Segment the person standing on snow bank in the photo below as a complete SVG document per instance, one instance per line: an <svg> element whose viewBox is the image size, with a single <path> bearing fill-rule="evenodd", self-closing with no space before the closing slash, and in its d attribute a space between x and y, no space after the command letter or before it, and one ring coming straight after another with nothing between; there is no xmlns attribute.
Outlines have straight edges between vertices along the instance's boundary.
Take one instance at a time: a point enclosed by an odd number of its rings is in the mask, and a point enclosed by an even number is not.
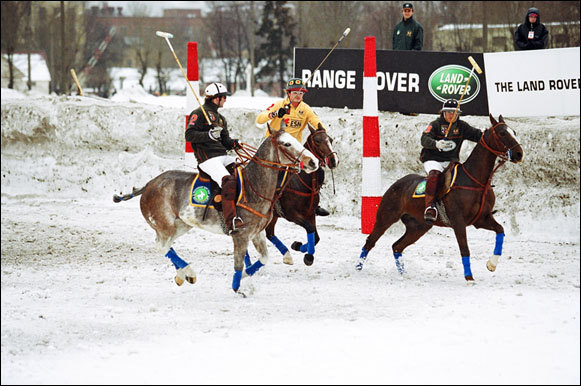
<svg viewBox="0 0 581 386"><path fill-rule="evenodd" d="M545 49L548 45L548 31L544 25L540 21L540 13L538 8L533 7L528 9L524 23L518 26L518 27L514 34L514 42L516 50L526 50Z"/></svg>
<svg viewBox="0 0 581 386"><path fill-rule="evenodd" d="M419 51L422 50L423 44L423 27L413 18L413 4L408 2L403 4L402 9L402 14L403 16L402 21L395 26L392 39L393 46L393 50L415 50Z"/></svg>

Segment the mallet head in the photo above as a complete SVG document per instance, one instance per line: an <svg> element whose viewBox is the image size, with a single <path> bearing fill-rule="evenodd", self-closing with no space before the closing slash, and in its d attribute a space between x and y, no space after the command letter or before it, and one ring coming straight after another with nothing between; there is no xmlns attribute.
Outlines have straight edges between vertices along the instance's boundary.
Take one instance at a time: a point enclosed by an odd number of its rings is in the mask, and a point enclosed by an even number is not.
<svg viewBox="0 0 581 386"><path fill-rule="evenodd" d="M469 61L477 72L478 74L482 74L482 70L481 69L474 59L470 56L468 58Z"/></svg>
<svg viewBox="0 0 581 386"><path fill-rule="evenodd" d="M157 31L156 30L156 35L165 38L173 38L173 34L167 32Z"/></svg>

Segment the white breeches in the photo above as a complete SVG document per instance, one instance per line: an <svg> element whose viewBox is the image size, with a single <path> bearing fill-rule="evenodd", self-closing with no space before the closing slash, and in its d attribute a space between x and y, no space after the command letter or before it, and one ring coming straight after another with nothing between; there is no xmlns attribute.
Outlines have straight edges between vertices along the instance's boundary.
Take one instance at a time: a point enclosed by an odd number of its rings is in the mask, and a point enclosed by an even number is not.
<svg viewBox="0 0 581 386"><path fill-rule="evenodd" d="M437 170L441 172L443 172L446 167L450 164L450 161L446 161L442 162L430 160L424 162L424 167L427 174L432 170Z"/></svg>
<svg viewBox="0 0 581 386"><path fill-rule="evenodd" d="M226 166L236 161L236 159L229 155L224 155L211 158L199 164L199 168L210 176L221 188L222 186L222 177L231 175L227 172Z"/></svg>

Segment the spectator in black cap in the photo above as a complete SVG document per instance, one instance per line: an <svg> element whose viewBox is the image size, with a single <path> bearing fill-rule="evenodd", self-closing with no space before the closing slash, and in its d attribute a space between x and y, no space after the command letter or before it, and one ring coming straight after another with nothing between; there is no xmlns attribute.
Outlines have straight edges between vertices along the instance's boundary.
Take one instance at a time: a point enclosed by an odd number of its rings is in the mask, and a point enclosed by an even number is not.
<svg viewBox="0 0 581 386"><path fill-rule="evenodd" d="M413 3L405 2L402 7L402 13L403 17L402 21L395 26L393 34L393 50L421 50L423 46L423 28L413 17Z"/></svg>
<svg viewBox="0 0 581 386"><path fill-rule="evenodd" d="M524 23L520 25L515 32L514 37L515 48L518 50L526 50L543 49L547 47L548 41L548 32L545 26L540 21L540 13L538 9L534 7L528 9Z"/></svg>

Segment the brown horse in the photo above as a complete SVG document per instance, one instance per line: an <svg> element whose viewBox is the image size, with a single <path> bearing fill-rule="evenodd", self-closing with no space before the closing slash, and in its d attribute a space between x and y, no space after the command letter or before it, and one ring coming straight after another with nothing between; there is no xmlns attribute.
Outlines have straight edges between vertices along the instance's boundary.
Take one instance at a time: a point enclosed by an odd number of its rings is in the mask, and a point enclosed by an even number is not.
<svg viewBox="0 0 581 386"><path fill-rule="evenodd" d="M274 203L278 197L277 186L279 171L290 167L296 169L301 162L308 172L314 172L319 167L317 158L282 128L269 134L243 169L243 198L238 204L237 213L243 220L245 226L232 235L234 246L234 273L232 289L238 293L241 278L252 275L268 261L268 252L264 230L271 220ZM205 208L190 205L192 184L197 174L178 170L172 170L163 173L150 181L143 187L130 194L112 197L115 202L124 201L142 194L140 203L141 211L146 221L156 232L156 240L159 251L171 260L177 270L175 281L180 286L185 280L193 284L196 280L196 274L191 265L180 258L171 246L176 239L194 227L225 235L223 215L213 208L205 212ZM243 272L245 255L250 239L262 257Z"/></svg>
<svg viewBox="0 0 581 386"><path fill-rule="evenodd" d="M465 279L469 281L474 281L470 266L470 254L466 234L466 227L471 225L493 231L497 234L493 255L486 264L490 272L495 270L502 251L504 236L504 228L493 218L495 198L491 183L494 172L508 160L515 163L521 162L523 158L523 150L514 133L499 115L499 123L490 115L492 126L483 133L481 139L465 162L457 167L455 182L448 193L442 196L437 204L439 215L437 220L433 225L453 228L461 253ZM400 179L390 186L382 198L377 212L375 225L362 250L356 269L361 270L369 252L375 245L377 241L391 225L400 220L404 223L406 230L403 236L392 245L393 253L398 271L403 274L405 270L401 257L405 248L414 243L426 233L432 226L427 224L424 219L424 198L413 197L417 187L425 177L415 174L410 174ZM498 157L502 160L495 166ZM447 171L453 171L450 166Z"/></svg>
<svg viewBox="0 0 581 386"><path fill-rule="evenodd" d="M283 263L288 264L293 264L292 258L286 246L278 238L275 234L275 228L277 221L281 217L304 228L307 233L307 244L296 241L291 245L291 249L306 253L303 260L306 265L312 265L314 260L315 246L320 240L317 230L315 210L318 206L320 197L320 189L324 181L324 170L320 168L314 173L307 173L302 171L298 174L292 174L280 198L276 203L272 219L266 228L266 236L269 241L274 244L283 256ZM340 160L332 147L332 140L327 134L326 130L321 126L316 130L309 124L310 133L305 142L305 147L315 155L319 161L320 166L327 166L331 169L337 168Z"/></svg>

